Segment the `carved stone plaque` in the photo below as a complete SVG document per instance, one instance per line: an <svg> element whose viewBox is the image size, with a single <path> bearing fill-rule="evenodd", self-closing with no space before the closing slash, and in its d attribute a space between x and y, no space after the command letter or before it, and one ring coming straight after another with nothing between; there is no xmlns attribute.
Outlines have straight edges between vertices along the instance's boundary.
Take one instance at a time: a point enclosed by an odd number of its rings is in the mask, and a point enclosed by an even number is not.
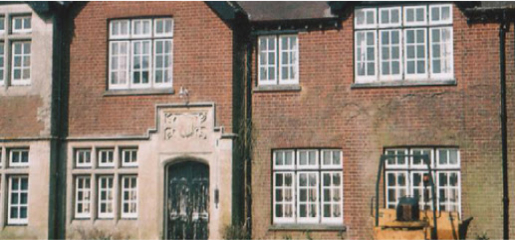
<svg viewBox="0 0 515 240"><path fill-rule="evenodd" d="M164 115L165 119L164 124L164 140L193 138L202 139L207 139L206 131L206 126L207 112L203 111L198 112L181 113L177 113L165 112Z"/></svg>

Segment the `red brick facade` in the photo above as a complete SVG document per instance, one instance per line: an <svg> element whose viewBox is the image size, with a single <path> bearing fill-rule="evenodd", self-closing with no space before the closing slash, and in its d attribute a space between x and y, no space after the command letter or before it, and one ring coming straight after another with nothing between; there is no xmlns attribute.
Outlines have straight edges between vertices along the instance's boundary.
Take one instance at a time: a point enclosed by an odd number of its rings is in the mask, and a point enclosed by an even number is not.
<svg viewBox="0 0 515 240"><path fill-rule="evenodd" d="M252 170L253 232L254 238L306 237L305 229L294 231L283 231L271 230L272 220L271 210L272 178L271 161L273 148L341 148L343 152L344 196L344 225L348 227L342 236L352 239L367 239L372 237L373 220L370 216L370 198L375 195L375 183L379 158L385 147L406 146L454 146L459 148L461 155L462 214L464 218L474 217L469 233L469 238L484 233L493 238L502 238L502 197L500 109L499 60L499 24L468 24L462 11L454 7L453 15L454 47L454 74L457 86L441 86L351 88L354 81L354 47L353 16L344 19L340 30L316 30L298 33L300 65L299 66L301 91L253 92L253 122L255 129L255 150ZM507 109L513 109L514 70L513 65L513 32L507 35L508 98L510 102ZM311 237L339 239L343 232L337 231L311 231ZM513 141L513 132L509 130L509 143ZM254 63L253 78L257 78ZM510 143L510 154L515 145ZM514 162L515 158L511 154L510 163ZM511 183L515 172L511 170Z"/></svg>
<svg viewBox="0 0 515 240"><path fill-rule="evenodd" d="M227 132L232 132L232 54L233 50L232 31L204 2L150 2L143 4L136 2L90 2L80 9L73 21L74 29L70 49L70 65L69 136L137 136L146 135L148 128L155 128L155 104L184 103L185 100L179 98L178 93L182 85L190 91L189 102L216 102L217 125L225 126ZM107 89L108 21L113 18L129 18L143 16L172 16L175 22L173 44L173 87L176 93L172 95L121 96L103 96Z"/></svg>

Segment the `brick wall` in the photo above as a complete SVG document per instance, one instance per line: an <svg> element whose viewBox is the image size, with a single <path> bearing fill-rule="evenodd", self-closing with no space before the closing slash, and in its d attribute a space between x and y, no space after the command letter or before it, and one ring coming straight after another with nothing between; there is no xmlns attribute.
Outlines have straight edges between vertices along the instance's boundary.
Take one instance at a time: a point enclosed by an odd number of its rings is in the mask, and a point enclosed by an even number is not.
<svg viewBox="0 0 515 240"><path fill-rule="evenodd" d="M148 129L155 127L155 104L184 103L184 99L179 99L178 92L182 85L190 91L190 102L216 102L216 124L225 126L227 132L232 132L232 31L208 6L201 2L91 2L78 9L73 23L74 27L70 50L69 123L69 136L101 136L144 135ZM173 87L176 93L172 95L125 96L105 97L103 95L107 88L107 43L108 18L138 17L142 16L170 16L174 17L173 76Z"/></svg>
<svg viewBox="0 0 515 240"><path fill-rule="evenodd" d="M5 96L0 98L0 111L1 115L0 120L0 138L32 137L36 137L40 136L40 131L44 130L44 119L40 119L38 115L38 109L43 106L43 99L39 96Z"/></svg>
<svg viewBox="0 0 515 240"><path fill-rule="evenodd" d="M502 238L502 210L501 145L499 113L499 47L498 24L478 24L468 25L462 12L454 7L454 64L457 86L441 86L351 89L353 81L353 15L343 21L341 30L299 32L300 85L303 89L299 92L253 92L253 119L256 142L252 168L253 232L255 238L282 238L287 235L303 237L304 231L269 231L272 220L271 211L271 150L277 148L332 147L343 149L344 158L344 224L349 228L343 236L353 239L371 238L373 222L370 216L369 202L374 193L378 161L384 147L393 146L459 146L461 156L462 214L464 218L474 217L469 233L470 238L484 232L491 238ZM509 100L513 98L514 85L513 54L513 32L508 37ZM339 238L339 231L315 231L310 236L317 238ZM510 144L510 153L514 154L514 144ZM509 140L513 142L513 134L510 130ZM513 100L507 107L513 110ZM512 164L515 158L509 157Z"/></svg>

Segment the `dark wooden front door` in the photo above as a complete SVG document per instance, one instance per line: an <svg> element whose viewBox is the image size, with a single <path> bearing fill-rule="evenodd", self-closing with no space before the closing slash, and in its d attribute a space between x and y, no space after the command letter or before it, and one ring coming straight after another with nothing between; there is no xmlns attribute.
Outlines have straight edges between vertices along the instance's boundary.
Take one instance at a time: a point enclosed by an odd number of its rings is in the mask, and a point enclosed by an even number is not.
<svg viewBox="0 0 515 240"><path fill-rule="evenodd" d="M209 218L208 214L209 192L209 168L204 164L196 162L185 162L170 166L168 174L168 201L167 205L168 211L168 239L208 239L208 222Z"/></svg>

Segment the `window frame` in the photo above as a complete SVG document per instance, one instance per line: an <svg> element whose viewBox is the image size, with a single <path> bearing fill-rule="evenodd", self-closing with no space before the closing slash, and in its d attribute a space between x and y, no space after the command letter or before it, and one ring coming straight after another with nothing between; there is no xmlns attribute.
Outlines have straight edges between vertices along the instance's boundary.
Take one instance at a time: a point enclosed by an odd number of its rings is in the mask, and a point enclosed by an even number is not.
<svg viewBox="0 0 515 240"><path fill-rule="evenodd" d="M378 12L377 15L377 27L380 28L396 27L400 27L402 24L403 15L402 12L402 7L398 6L392 6L394 7L389 7L377 8L376 11ZM389 21L391 21L391 14L392 10L394 10L398 11L399 15L398 23L385 23L387 24L381 23L382 16L382 12L386 10L387 12L388 10L389 17Z"/></svg>
<svg viewBox="0 0 515 240"><path fill-rule="evenodd" d="M277 44L277 59L278 67L276 75L279 83L277 84L282 85L295 84L299 84L299 49L298 34L285 34L283 35L278 35L277 38L278 43ZM285 66L289 68L287 69L293 68L291 73L288 71L289 74L294 74L294 77L283 80L282 75L283 67ZM295 60L290 59L292 63L283 64L283 53L291 54ZM283 38L286 38L288 43L289 48L285 50L283 48ZM295 45L293 49L291 49L291 40L293 36L295 39Z"/></svg>
<svg viewBox="0 0 515 240"><path fill-rule="evenodd" d="M6 21L7 19L6 20L6 15L4 14L0 14L0 20L1 20L0 22L4 22L1 24L0 25L1 29L0 30L0 35L2 35L6 34L7 31L8 33L6 25L8 25L8 21Z"/></svg>
<svg viewBox="0 0 515 240"><path fill-rule="evenodd" d="M90 175L78 175L74 177L74 219L87 219L91 218L92 214L92 202L93 204L92 197L92 183L93 185L92 179ZM86 180L89 184L89 188L84 187L79 190L79 181L84 181L82 186L86 186ZM78 204L82 204L82 213L77 212L79 209ZM79 192L83 193L82 194L83 198L79 200ZM87 212L84 211L86 205L87 207ZM85 197L85 193L87 193L88 198Z"/></svg>
<svg viewBox="0 0 515 240"><path fill-rule="evenodd" d="M137 167L138 165L138 152L139 152L138 148L134 147L127 147L125 148L120 148L121 155L120 153L121 165L123 167ZM128 151L133 152L129 155L131 155L131 159L136 159L135 161L127 162L125 158L125 152L129 152ZM135 156L133 155L134 153L135 155Z"/></svg>
<svg viewBox="0 0 515 240"><path fill-rule="evenodd" d="M28 148L10 148L9 150L8 148L9 160L9 167L28 167L30 163L30 149ZM13 156L15 153L19 154L19 162L15 163L14 161L13 163ZM25 153L27 154L27 162L24 162L22 161L24 152Z"/></svg>
<svg viewBox="0 0 515 240"><path fill-rule="evenodd" d="M114 155L115 149L111 148L103 148L97 150L97 163L98 167L111 168L115 166L115 159ZM103 157L106 156L108 161L110 157L112 161L108 162L103 162ZM105 154L107 155L102 155Z"/></svg>
<svg viewBox="0 0 515 240"><path fill-rule="evenodd" d="M135 219L138 217L139 207L139 190L138 176L136 175L123 175L121 176L120 199L120 210L121 214L120 214L122 219ZM136 199L130 199L126 200L124 196L125 192L129 192L128 196L131 196L131 192L135 192L136 193L132 193L136 195ZM125 179L129 179L129 185L131 185L131 188L127 188L125 185ZM129 209L128 207L129 212L125 212L124 209L124 204L129 204ZM135 212L131 212L131 204L135 204L136 208ZM132 186L132 184L131 179L135 179L136 186Z"/></svg>
<svg viewBox="0 0 515 240"><path fill-rule="evenodd" d="M92 153L92 149L90 148L76 148L78 149L74 149L74 160L75 168L91 168L93 165ZM85 158L83 163L79 163L80 155L82 153L83 153L90 157L88 162L85 161L86 158ZM90 154L85 154L88 153Z"/></svg>
<svg viewBox="0 0 515 240"><path fill-rule="evenodd" d="M327 148L308 148L300 149L291 148L287 149L272 149L272 181L271 185L272 193L272 223L276 225L299 225L297 224L341 226L344 222L344 191L343 152L341 149ZM317 216L313 217L300 217L300 204L307 204L307 208L311 203L300 203L300 194L301 188L311 188L316 188L316 199L313 203L316 207ZM325 188L335 189L339 190L340 196L339 201L332 201L326 202L322 197L321 189L324 189L323 182L323 178L324 174L338 174L340 178L340 184L327 186ZM292 179L291 187L292 197L290 202L285 201L284 193L281 201L277 201L277 191L283 191L287 187L284 180L282 186L276 186L278 174L286 175L290 175ZM315 151L316 167L299 167L300 155L300 151L308 152ZM276 154L284 152L288 152L292 153L292 158L293 166L284 167L276 164ZM340 164L322 165L322 151L329 152L333 155L333 152L339 152ZM276 206L280 204L283 206L283 213L285 208L283 203L291 204L292 213L292 217L277 217L277 213ZM316 185L312 186L307 185L303 187L300 185L300 179L302 174L307 174L306 184L309 184L309 174L315 174ZM323 204L331 204L331 210L330 217L324 217ZM334 218L332 208L334 204L339 204L339 216ZM309 192L306 192L307 196L309 198ZM308 155L308 163L309 161L309 153ZM331 160L334 163L333 157ZM308 211L306 208L306 215Z"/></svg>
<svg viewBox="0 0 515 240"><path fill-rule="evenodd" d="M403 38L403 31L400 29L379 29L377 39L378 37L378 49L377 51L379 55L377 60L378 62L376 72L377 70L377 78L381 81L393 81L402 80L403 76L404 66L404 62L402 58L403 54L403 48L402 44ZM394 61L399 61L399 74L392 74L392 65ZM383 75L383 62L389 62L390 71L390 75ZM397 60L392 58L392 47L399 47L399 59ZM392 32L398 32L399 36L399 41L397 45L394 45L391 40L392 38ZM389 52L390 58L384 61L383 56L382 48L387 46ZM388 44L383 45L382 41L383 39L383 32L388 32L389 37L390 41Z"/></svg>
<svg viewBox="0 0 515 240"><path fill-rule="evenodd" d="M300 77L300 63L299 36L296 34L285 34L263 35L257 36L257 52L256 56L257 60L257 83L259 86L294 85L298 85ZM290 78L282 80L282 67L288 67L288 70L291 66L294 70L290 73L295 75L293 78L289 77ZM295 38L295 47L293 48L283 49L282 39L287 37L288 46L291 46L291 38ZM294 57L291 60L292 63L289 62L285 64L282 63L282 53L287 53ZM274 64L269 64L269 53L274 53ZM262 64L261 55L262 53L266 53L266 64ZM262 79L263 76L261 72L261 68L266 68L266 79ZM266 39L266 49L261 49L262 39ZM269 50L270 40L273 40L274 44L274 50ZM273 68L274 78L270 80L270 68Z"/></svg>
<svg viewBox="0 0 515 240"><path fill-rule="evenodd" d="M451 3L445 3L435 4L431 3L417 4L409 3L407 4L402 4L382 6L359 6L354 9L354 83L360 84L398 82L401 83L420 82L425 81L438 83L442 81L455 81L454 54L454 32L452 12L455 6ZM382 43L382 36L385 30L391 32L396 30L400 32L399 52L400 50L399 74L393 74L391 67L392 62L391 45L391 41L386 45ZM424 46L424 53L418 53L416 48L414 47L415 58L408 59L407 48L407 31L414 31L415 37L413 46L420 45ZM437 43L433 42L431 36L433 30L438 28L445 29L450 29L450 34L449 39L445 43L442 39ZM446 7L450 10L450 17L444 21L431 22L430 17L431 11L437 9L441 13ZM391 11L400 9L400 24L386 23L388 24L381 23L382 14L388 11L389 15L389 20L391 20ZM368 55L364 47L369 48L373 45L366 45L367 35L370 32L375 32L374 41L374 61L362 56ZM375 20L374 24L357 24L358 12L367 12L374 15ZM415 21L417 9L423 9L424 15L424 21L415 22L411 22L407 20L407 11L413 11ZM413 29L424 29L424 42L416 43L416 36L417 32ZM439 44L441 51L446 50L446 54L440 54L440 57L433 56L433 45ZM433 59L438 59L441 67L439 69L441 73L434 73ZM382 49L387 45L390 57L384 61ZM424 61L424 71L419 73L417 69L417 61ZM373 64L375 69L374 74L368 75L368 68L367 63ZM390 69L389 75L384 75L383 63L387 63ZM415 73L410 74L408 73L408 62L414 66ZM364 75L359 75L360 67L364 67ZM358 35L363 37L363 43L358 41ZM358 49L363 48L362 55L358 55Z"/></svg>
<svg viewBox="0 0 515 240"><path fill-rule="evenodd" d="M1 52L0 50L0 57L3 64L1 66L0 64L0 69L2 72L0 75L0 86L4 86L6 83L7 68L6 59L6 45L3 39L0 39L0 46L2 50ZM0 34L1 35L2 35L1 31Z"/></svg>
<svg viewBox="0 0 515 240"><path fill-rule="evenodd" d="M429 50L431 54L428 57L428 63L431 63L430 65L430 69L427 71L436 79L448 79L453 77L454 69L454 55L453 38L454 40L453 28L448 26L443 26L439 27L434 27L429 29L429 39L431 40L431 44L429 44ZM449 60L450 62L450 72L452 73L434 73L434 66L432 63L433 62L434 58L433 53L433 49L435 44L432 42L433 30L437 30L435 29L440 29L440 51L443 51L442 47L441 47L444 42L441 40L442 38L442 30L446 29L450 29L449 34L450 32L450 37L451 41L446 44L446 45L450 44L450 46L446 46L447 49L449 47L451 56ZM440 57L440 62L441 60L440 66L443 66L443 58Z"/></svg>
<svg viewBox="0 0 515 240"><path fill-rule="evenodd" d="M413 26L423 26L428 25L428 16L427 5L410 5L406 6L403 6L403 25L406 26L410 27ZM417 9L419 9L422 8L424 12L424 20L420 22L417 22L416 19L416 13ZM408 22L407 15L408 17L407 11L413 9L414 11L415 17L414 15L415 21L416 22Z"/></svg>
<svg viewBox="0 0 515 240"><path fill-rule="evenodd" d="M173 47L174 30L175 22L173 17L162 17L131 18L115 19L109 20L108 29L108 41L107 90L128 90L157 89L162 89L173 88L173 70L174 66ZM148 68L144 69L148 72L148 83L142 83L142 77L139 83L134 83L134 76L135 72L133 63L135 58L134 51L135 42L148 42L149 46L148 55ZM156 72L157 66L155 66L156 52L156 41L166 41L169 40L171 45L170 50L170 57L169 68L164 67L159 69L168 73L168 78L163 78L162 83L156 83ZM126 52L122 54L118 53L117 57L121 55L126 57L126 69L121 68L113 69L113 45L117 43L122 43L127 44ZM167 20L171 20L171 32L165 32L157 35L157 22L160 21L166 22ZM149 23L149 33L134 34L135 22L141 22L143 27L144 22ZM114 34L114 25L119 23L120 30L123 22L127 22L127 27L128 34ZM119 83L117 78L117 83L113 83L114 79L111 73L119 73L124 71L127 81L124 83ZM143 56L143 52L139 55Z"/></svg>
<svg viewBox="0 0 515 240"><path fill-rule="evenodd" d="M337 201L343 201L343 197L344 193L343 189L344 187L343 180L343 171L326 171L322 170L320 173L321 177L320 178L321 182L320 183L320 189L321 194L320 199L321 206L320 207L320 215L322 224L342 224L342 220L339 218L343 218L343 214L344 210L343 207L343 203ZM328 203L331 207L331 211L335 204L339 204L340 216L334 217L324 217L324 205ZM331 184L327 187L324 186L324 174L331 174L331 182L333 182L332 175L336 174L340 175L340 186L335 186ZM340 199L338 200L330 199L332 200L326 203L325 198L325 188L329 188L331 195L334 193L334 190L339 190L340 194Z"/></svg>
<svg viewBox="0 0 515 240"><path fill-rule="evenodd" d="M428 14L428 19L429 25L451 24L453 23L453 9L452 4L431 4L433 5L429 5ZM449 19L448 21L442 20L435 21L431 19L432 10L436 8L440 9L438 10L441 18L442 14L442 9L446 7L450 7L449 12Z"/></svg>
<svg viewBox="0 0 515 240"><path fill-rule="evenodd" d="M31 84L32 72L32 40L14 40L10 42L11 63L10 66L11 78L10 78L12 86L22 86ZM15 54L14 52L16 44L21 44L21 54ZM14 67L15 57L20 57L21 59L19 67ZM15 79L14 72L16 69L20 69L20 79ZM23 79L25 69L28 69L30 77L27 79ZM28 56L30 63L28 67L24 65L24 61L23 59ZM30 44L30 49L28 54L24 53L25 49L25 44Z"/></svg>
<svg viewBox="0 0 515 240"><path fill-rule="evenodd" d="M24 225L28 224L29 212L29 180L28 175L9 175L8 178L8 206L7 225ZM11 208L16 208L18 212L18 217L14 218L11 217ZM17 190L12 189L13 185L13 180L18 178L19 182L19 186ZM21 202L22 197L21 196L24 192L27 196L27 203L23 204ZM13 205L12 200L13 194L16 194L18 199L18 203ZM26 217L21 219L21 213L20 209L26 208ZM22 181L25 179L27 182L27 189L22 189Z"/></svg>
<svg viewBox="0 0 515 240"><path fill-rule="evenodd" d="M440 210L440 205L450 206L452 205L456 207L455 212L456 210L461 217L461 187L461 165L460 148L456 147L442 146L431 147L409 146L404 147L395 147L393 148L385 147L383 151L384 154L393 149L404 149L412 155L414 150L430 150L431 152L430 158L431 162L431 174L433 177L433 181L435 185L435 190L437 198L437 210ZM414 185L414 179L413 175L419 173L428 173L427 168L418 166L414 167L412 165L412 157L410 157L409 164L406 168L401 168L394 166L385 165L383 172L385 177L384 184L385 197L384 203L387 208L395 207L398 202L392 203L389 200L389 195L387 185L387 173L401 172L405 173L407 178L407 188L406 195L414 195L415 188L420 188ZM440 173L457 173L458 178L457 181L457 186L452 186L448 189L452 188L456 189L458 193L458 202L454 203L447 201L442 201L440 198L440 186L439 177ZM445 150L449 160L450 151L456 151L457 160L457 164L451 165L440 165L437 163L439 157L439 153L441 150ZM420 200L419 204L423 205L423 196ZM432 202L427 205L432 207ZM427 187L431 191L430 186Z"/></svg>
<svg viewBox="0 0 515 240"><path fill-rule="evenodd" d="M32 15L24 14L15 14L17 15L12 15L10 21L11 21L10 32L13 34L22 34L31 33L32 31ZM16 19L22 19L22 24L21 22L22 29L19 29L19 30L15 28ZM30 28L25 28L24 25L25 21L28 17L29 18L30 26Z"/></svg>
<svg viewBox="0 0 515 240"><path fill-rule="evenodd" d="M304 224L315 224L321 222L322 215L320 209L320 203L322 199L320 197L320 183L321 185L320 176L320 171L306 171L303 169L296 172L297 182L296 186L295 186L298 190L296 202L297 207L298 211L296 211L297 223ZM313 205L313 201L309 199L309 195L310 189L315 189L317 199L314 201L316 208L316 213L317 213L315 217L309 217L309 212L310 205ZM301 175L306 174L306 186L300 186L300 181ZM306 217L300 216L301 205L306 205ZM314 174L316 182L315 187L310 186L310 175ZM301 194L299 193L303 190L307 191L306 192L306 200L301 203Z"/></svg>
<svg viewBox="0 0 515 240"><path fill-rule="evenodd" d="M429 78L428 49L428 34L427 32L428 28L423 27L419 28L407 28L403 30L404 44L403 48L406 56L408 51L407 48L412 46L415 51L415 56L409 60L407 56L404 57L404 78L406 81L413 80L421 80ZM424 57L422 58L419 57L418 48L421 44L421 43L416 42L417 37L416 33L420 30L422 30L424 34L424 39L423 45L424 53ZM408 46L408 39L406 36L408 35L408 31L414 31L414 43L410 43ZM423 58L424 64L424 73L418 73L418 66L417 62L422 60ZM415 73L408 73L408 61L414 61L414 69Z"/></svg>
<svg viewBox="0 0 515 240"><path fill-rule="evenodd" d="M377 30L372 30L366 29L362 31L355 31L354 34L355 40L354 49L354 53L355 61L354 59L355 68L355 75L357 80L359 78L359 81L364 83L367 82L371 82L376 81L379 75L377 65L377 60L378 62L377 55L378 54L377 45L374 39L377 39ZM374 55L374 75L368 75L368 65L371 61L366 56L363 60L357 60L361 58L358 55L359 51L358 50L358 45L357 43L358 35L362 33L364 34L365 42L364 47L365 47L365 55L369 55L366 52L368 50L369 46L373 46L374 52L373 57ZM366 66L364 71L365 75L359 76L358 61L360 61ZM367 33L373 33L374 45L366 45L367 39Z"/></svg>
<svg viewBox="0 0 515 240"><path fill-rule="evenodd" d="M357 7L356 8L354 12L355 15L354 20L354 27L355 29L359 29L376 28L378 23L377 14L377 8ZM356 12L364 12L364 24L358 24L358 17ZM367 12L373 12L373 16L374 18L373 23L369 24L367 22Z"/></svg>
<svg viewBox="0 0 515 240"><path fill-rule="evenodd" d="M97 179L97 215L99 219L114 219L115 205L115 192L114 175L100 175ZM102 206L104 203L106 206L106 212L102 212ZM102 194L105 190L106 195L106 199L102 199ZM103 180L106 180L106 188L102 187ZM108 211L110 204L111 212ZM109 199L109 192L111 197Z"/></svg>

